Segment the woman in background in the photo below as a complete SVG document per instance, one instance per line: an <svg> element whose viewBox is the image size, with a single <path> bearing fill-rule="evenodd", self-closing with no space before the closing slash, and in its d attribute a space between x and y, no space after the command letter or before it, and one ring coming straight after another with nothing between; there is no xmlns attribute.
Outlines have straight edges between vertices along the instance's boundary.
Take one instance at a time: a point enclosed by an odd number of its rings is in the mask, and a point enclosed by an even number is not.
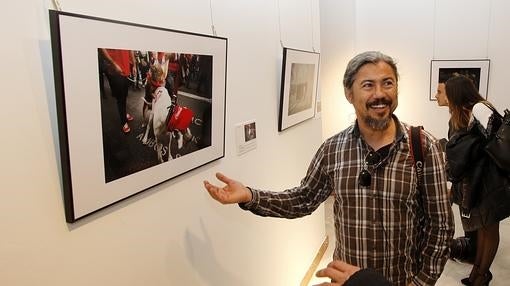
<svg viewBox="0 0 510 286"><path fill-rule="evenodd" d="M450 247L450 258L456 260L473 264L476 253L476 242L477 236L476 231L465 231L464 236L458 237L452 240L452 243ZM448 107L449 105L448 99L446 94L445 85L447 80L452 77L460 75L456 72L454 73L440 72L437 86L437 90L435 96L437 103L439 107ZM443 151L446 146L448 140L443 137L440 141ZM448 138L450 138L453 130L452 131L451 121L449 121L448 126Z"/></svg>
<svg viewBox="0 0 510 286"><path fill-rule="evenodd" d="M479 95L478 91L471 80L464 76L457 76L449 79L446 83L445 88L450 110L451 136L446 146L447 170L449 178L452 182L453 200L459 205L463 227L465 231L477 231L476 255L470 275L460 281L465 285L488 285L492 278L492 274L489 269L497 252L499 241L499 221L509 216L509 198L501 192L508 183L501 171L483 151L484 146L501 124L501 118L493 106Z"/></svg>

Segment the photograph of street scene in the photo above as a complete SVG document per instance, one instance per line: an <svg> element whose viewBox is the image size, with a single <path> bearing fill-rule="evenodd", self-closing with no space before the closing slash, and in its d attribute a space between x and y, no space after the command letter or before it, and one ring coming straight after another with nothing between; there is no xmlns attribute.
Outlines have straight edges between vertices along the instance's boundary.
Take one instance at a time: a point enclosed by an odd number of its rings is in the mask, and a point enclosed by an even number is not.
<svg viewBox="0 0 510 286"><path fill-rule="evenodd" d="M202 149L211 145L212 68L213 56L170 52L98 48L98 78L101 100L102 137L106 183Z"/></svg>

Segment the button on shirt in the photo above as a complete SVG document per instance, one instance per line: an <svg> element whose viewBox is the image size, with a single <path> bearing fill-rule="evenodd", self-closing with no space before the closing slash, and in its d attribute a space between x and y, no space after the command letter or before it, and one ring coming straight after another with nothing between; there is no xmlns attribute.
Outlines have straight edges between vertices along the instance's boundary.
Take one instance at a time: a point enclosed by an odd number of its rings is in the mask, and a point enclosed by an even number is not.
<svg viewBox="0 0 510 286"><path fill-rule="evenodd" d="M379 163L372 166L364 166L364 160L367 153L374 150L364 142L356 123L325 141L316 153L300 186L280 192L275 192L251 189L253 196L252 201L239 206L244 209L249 210L257 215L288 218L296 218L311 214L316 208L332 194L335 198L334 205L334 215L337 241L335 246L334 259L340 259L363 268L372 268L381 273L395 285L406 285L411 281L418 285L433 285L440 275L448 258L448 246L454 233L453 217L448 199L443 155L435 138L424 130L424 160L423 189L421 193L417 188L418 179L410 149L408 134L409 125L402 123L394 116L397 127L397 135L395 141L388 148L388 152ZM358 183L358 176L365 167L371 174L371 182L369 187L361 187Z"/></svg>

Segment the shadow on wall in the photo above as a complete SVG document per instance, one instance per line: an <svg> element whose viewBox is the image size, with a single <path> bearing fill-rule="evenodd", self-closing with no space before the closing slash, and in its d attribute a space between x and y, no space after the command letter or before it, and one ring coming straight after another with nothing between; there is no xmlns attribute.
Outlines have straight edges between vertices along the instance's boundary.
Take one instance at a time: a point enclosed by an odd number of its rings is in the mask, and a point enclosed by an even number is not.
<svg viewBox="0 0 510 286"><path fill-rule="evenodd" d="M54 81L52 57L51 42L48 40L39 40L39 47L41 63L41 74L44 80L45 93L46 95L48 111L41 114L49 114L49 117L52 134L54 151L57 166L56 167L58 171L61 193L63 193L62 178L61 163L59 143L58 123L56 107L56 98ZM29 82L37 82L39 79L29 79ZM37 73L28 73L31 75L40 75ZM38 121L41 122L45 122L44 118Z"/></svg>
<svg viewBox="0 0 510 286"><path fill-rule="evenodd" d="M208 282L208 285L245 285L246 282L234 276L221 266L219 261L217 259L208 235L205 228L202 220L200 218L200 228L203 234L203 238L201 238L192 233L187 229L185 233L185 237L186 253L189 261L196 271L202 278L203 280Z"/></svg>

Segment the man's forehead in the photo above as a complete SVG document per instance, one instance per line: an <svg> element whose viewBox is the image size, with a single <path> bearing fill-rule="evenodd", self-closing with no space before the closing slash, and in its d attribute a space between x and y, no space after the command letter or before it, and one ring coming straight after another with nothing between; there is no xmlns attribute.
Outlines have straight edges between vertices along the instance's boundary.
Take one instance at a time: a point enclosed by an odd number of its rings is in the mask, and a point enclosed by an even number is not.
<svg viewBox="0 0 510 286"><path fill-rule="evenodd" d="M371 63L367 63L360 68L356 74L355 78L361 80L366 80L373 79L371 80L382 79L384 80L389 79L396 79L395 73L390 65L384 62L379 62L375 64Z"/></svg>
<svg viewBox="0 0 510 286"><path fill-rule="evenodd" d="M360 82L364 82L369 81L373 82L378 81L385 81L389 80L396 81L396 78L393 73L361 73L356 76L355 81Z"/></svg>

